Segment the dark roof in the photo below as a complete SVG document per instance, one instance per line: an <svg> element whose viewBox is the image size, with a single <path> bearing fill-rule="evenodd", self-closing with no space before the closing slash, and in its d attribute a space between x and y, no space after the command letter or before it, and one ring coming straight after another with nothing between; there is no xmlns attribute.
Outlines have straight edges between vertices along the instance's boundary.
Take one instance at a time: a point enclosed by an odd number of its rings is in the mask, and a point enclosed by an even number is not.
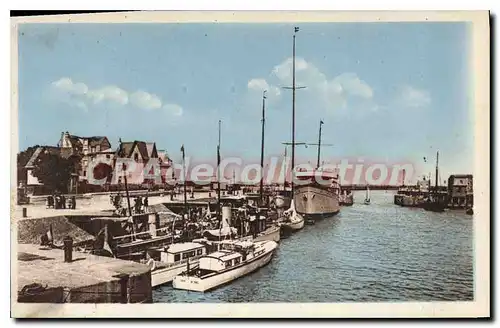
<svg viewBox="0 0 500 328"><path fill-rule="evenodd" d="M32 167L35 165L36 161L41 154L45 152L47 152L53 155L60 155L60 149L59 147L49 146L39 146L35 151L25 166L26 167Z"/></svg>
<svg viewBox="0 0 500 328"><path fill-rule="evenodd" d="M100 136L82 137L74 135L69 135L69 138L73 148L80 148L83 146L81 142L80 143L80 139L87 139L89 142L89 146L92 146L101 145L105 142L109 143L109 142L105 136Z"/></svg>
<svg viewBox="0 0 500 328"><path fill-rule="evenodd" d="M453 174L455 175L450 175L450 178L471 178L473 177L472 174Z"/></svg>
<svg viewBox="0 0 500 328"><path fill-rule="evenodd" d="M147 143L143 141L138 141L136 140L132 142L122 142L119 147L117 151L118 155L124 157L130 157L132 153L136 146L137 146L141 155L144 160L148 160L149 159L148 148Z"/></svg>

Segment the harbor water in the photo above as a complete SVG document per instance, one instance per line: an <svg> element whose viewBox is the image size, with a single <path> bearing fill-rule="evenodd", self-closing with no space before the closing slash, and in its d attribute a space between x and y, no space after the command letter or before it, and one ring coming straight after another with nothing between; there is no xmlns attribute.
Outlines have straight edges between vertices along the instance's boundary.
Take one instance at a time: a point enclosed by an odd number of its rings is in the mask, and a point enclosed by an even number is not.
<svg viewBox="0 0 500 328"><path fill-rule="evenodd" d="M442 213L428 212L422 209L400 207L393 204L394 191L375 191L371 193L371 205L363 205L365 192L359 191L354 194L354 206L343 207L338 215L318 221L315 225L305 226L303 230L281 241L278 251L270 264L251 274L206 294L173 289L171 286L162 286L153 291L153 302L366 302L389 301L464 301L473 299L473 216L466 215L464 211L449 211Z"/></svg>

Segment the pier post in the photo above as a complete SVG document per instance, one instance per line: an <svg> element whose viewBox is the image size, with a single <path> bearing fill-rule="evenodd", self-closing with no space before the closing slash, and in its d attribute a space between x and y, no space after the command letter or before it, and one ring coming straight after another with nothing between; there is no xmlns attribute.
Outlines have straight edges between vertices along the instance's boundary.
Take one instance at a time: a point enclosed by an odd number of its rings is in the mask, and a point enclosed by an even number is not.
<svg viewBox="0 0 500 328"><path fill-rule="evenodd" d="M119 278L120 290L120 303L121 303L125 304L130 302L128 286L129 280L129 275L125 274L119 274L115 276L115 277Z"/></svg>
<svg viewBox="0 0 500 328"><path fill-rule="evenodd" d="M64 255L64 262L68 262L66 263L72 262L72 256L73 244L73 240L71 237L67 236L68 237L65 237L63 241Z"/></svg>

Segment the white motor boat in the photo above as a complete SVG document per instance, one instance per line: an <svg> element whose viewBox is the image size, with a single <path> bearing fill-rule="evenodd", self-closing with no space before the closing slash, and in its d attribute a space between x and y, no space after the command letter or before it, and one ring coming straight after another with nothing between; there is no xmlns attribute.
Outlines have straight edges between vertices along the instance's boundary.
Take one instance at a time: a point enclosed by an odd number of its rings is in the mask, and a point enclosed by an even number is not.
<svg viewBox="0 0 500 328"><path fill-rule="evenodd" d="M175 277L172 283L173 288L193 291L204 292L211 290L248 274L256 270L269 263L278 245L276 242L272 241L248 242L250 241L225 241L220 244L221 246L219 250L205 256L201 257L197 266L187 265L192 268L186 272Z"/></svg>
<svg viewBox="0 0 500 328"><path fill-rule="evenodd" d="M197 264L200 257L207 254L206 246L200 243L190 242L186 243L178 243L170 245L160 252L160 260L156 262L153 258L148 261L148 264L151 268L151 275L152 287L155 287L172 282L175 276L187 270L187 262L189 258L190 264Z"/></svg>

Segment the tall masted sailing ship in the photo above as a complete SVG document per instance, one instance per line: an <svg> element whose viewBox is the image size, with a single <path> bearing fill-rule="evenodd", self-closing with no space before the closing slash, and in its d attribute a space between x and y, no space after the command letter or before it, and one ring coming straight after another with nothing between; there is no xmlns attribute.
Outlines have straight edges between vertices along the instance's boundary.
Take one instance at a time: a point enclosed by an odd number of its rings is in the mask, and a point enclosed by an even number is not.
<svg viewBox="0 0 500 328"><path fill-rule="evenodd" d="M338 175L337 173L328 171L296 171L296 183L294 195L294 201L297 212L307 218L318 219L335 215L340 211L340 206L339 202L340 190Z"/></svg>

